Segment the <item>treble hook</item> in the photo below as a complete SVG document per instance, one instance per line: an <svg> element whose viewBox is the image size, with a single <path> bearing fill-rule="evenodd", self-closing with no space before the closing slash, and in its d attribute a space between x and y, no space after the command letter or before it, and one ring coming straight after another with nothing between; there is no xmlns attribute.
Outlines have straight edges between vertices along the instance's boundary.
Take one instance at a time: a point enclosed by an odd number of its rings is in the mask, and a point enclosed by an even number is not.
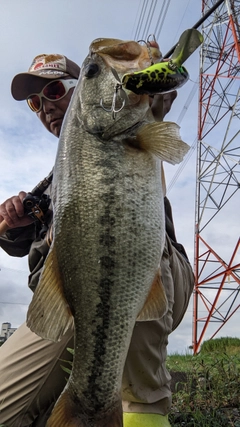
<svg viewBox="0 0 240 427"><path fill-rule="evenodd" d="M126 104L127 104L128 100L127 96L125 92L122 88L122 84L118 75L115 69L113 68L111 68L111 70L113 74L117 81L117 83L115 87L115 91L114 91L112 104L110 109L105 107L103 104L103 100L101 98L100 102L100 106L107 112L112 112L112 116L115 121L116 114L122 110ZM121 107L117 109L116 108L117 97L119 94L120 100L121 98L122 103Z"/></svg>
<svg viewBox="0 0 240 427"><path fill-rule="evenodd" d="M151 44L150 43L150 39L152 36L152 40L157 43L156 38L154 34L150 34L147 39L147 43Z"/></svg>
<svg viewBox="0 0 240 427"><path fill-rule="evenodd" d="M151 65L154 65L154 62L151 50L151 44L150 39L152 36L152 39L156 44L157 42L154 34L150 34L147 39L147 41L143 40L138 40L138 43L142 42L142 43L146 44L146 45L148 52L149 58L151 62Z"/></svg>
<svg viewBox="0 0 240 427"><path fill-rule="evenodd" d="M139 43L141 42L145 44L147 48L150 61L151 61L151 65L155 64L154 63L152 55L150 46L150 42L148 40L147 42L144 40L138 40L138 44Z"/></svg>

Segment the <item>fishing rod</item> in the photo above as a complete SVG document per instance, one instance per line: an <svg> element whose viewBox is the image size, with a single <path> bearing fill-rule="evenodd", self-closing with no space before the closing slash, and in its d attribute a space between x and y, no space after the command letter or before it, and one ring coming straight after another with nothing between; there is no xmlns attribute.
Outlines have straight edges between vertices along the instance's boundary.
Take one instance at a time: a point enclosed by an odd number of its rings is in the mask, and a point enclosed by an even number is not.
<svg viewBox="0 0 240 427"><path fill-rule="evenodd" d="M212 13L226 0L218 0L215 5L211 8L210 8L208 12L202 16L202 18L198 21L197 22L192 28L193 29L197 29ZM172 54L173 53L175 48L177 47L178 43L177 43L162 57L167 58L169 58Z"/></svg>

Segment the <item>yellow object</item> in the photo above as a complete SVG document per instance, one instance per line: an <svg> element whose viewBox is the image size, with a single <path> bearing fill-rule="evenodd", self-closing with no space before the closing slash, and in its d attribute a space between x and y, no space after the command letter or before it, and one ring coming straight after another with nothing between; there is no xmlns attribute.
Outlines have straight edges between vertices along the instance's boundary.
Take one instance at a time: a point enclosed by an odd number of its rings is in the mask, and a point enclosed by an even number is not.
<svg viewBox="0 0 240 427"><path fill-rule="evenodd" d="M123 416L124 423L124 427L171 427L171 426L168 420L168 416L167 415L165 416L157 414L153 414L149 413L150 414L140 413L124 413Z"/></svg>

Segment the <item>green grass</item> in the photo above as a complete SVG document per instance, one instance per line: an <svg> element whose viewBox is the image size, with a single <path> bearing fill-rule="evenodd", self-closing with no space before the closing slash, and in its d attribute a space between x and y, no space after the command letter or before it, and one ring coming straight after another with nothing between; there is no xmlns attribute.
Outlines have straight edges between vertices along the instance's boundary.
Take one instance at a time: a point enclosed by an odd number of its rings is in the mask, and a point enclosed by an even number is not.
<svg viewBox="0 0 240 427"><path fill-rule="evenodd" d="M240 352L240 339L236 338L228 337L224 337L226 338L222 338L210 340L203 342L202 346L201 347L201 354L207 355L211 353L212 352L226 352L229 354L236 354Z"/></svg>
<svg viewBox="0 0 240 427"><path fill-rule="evenodd" d="M167 368L171 372L173 379L172 385L173 391L173 402L172 409L169 419L172 427L240 427L240 340L236 338L222 338L204 342L200 352L197 356L173 354L167 357ZM63 370L69 375L72 366L71 362L63 361ZM8 427L1 423L0 427ZM67 349L72 353L73 349Z"/></svg>
<svg viewBox="0 0 240 427"><path fill-rule="evenodd" d="M175 427L240 427L240 354L239 350L240 344L240 340L233 338L223 338L204 342L200 352L197 356L175 354L168 357L167 362L167 367L171 372L173 379L173 405L170 420L171 425Z"/></svg>

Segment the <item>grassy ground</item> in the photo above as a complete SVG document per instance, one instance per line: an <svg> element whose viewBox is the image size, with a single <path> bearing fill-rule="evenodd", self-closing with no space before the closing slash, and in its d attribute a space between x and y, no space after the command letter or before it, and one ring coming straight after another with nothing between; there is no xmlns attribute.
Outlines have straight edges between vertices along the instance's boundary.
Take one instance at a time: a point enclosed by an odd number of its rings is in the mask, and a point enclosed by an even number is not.
<svg viewBox="0 0 240 427"><path fill-rule="evenodd" d="M177 427L240 427L240 340L233 338L223 338L204 342L200 353L196 356L187 355L183 356L178 354L169 356L167 362L167 366L172 375L173 405L170 421L171 425Z"/></svg>
<svg viewBox="0 0 240 427"><path fill-rule="evenodd" d="M172 376L173 406L169 420L172 427L240 427L240 340L232 338L223 338L204 342L201 348L201 352L197 356L176 354L168 357L167 362L167 367ZM65 371L69 373L71 369L71 364L63 366ZM1 424L0 427L5 427Z"/></svg>

